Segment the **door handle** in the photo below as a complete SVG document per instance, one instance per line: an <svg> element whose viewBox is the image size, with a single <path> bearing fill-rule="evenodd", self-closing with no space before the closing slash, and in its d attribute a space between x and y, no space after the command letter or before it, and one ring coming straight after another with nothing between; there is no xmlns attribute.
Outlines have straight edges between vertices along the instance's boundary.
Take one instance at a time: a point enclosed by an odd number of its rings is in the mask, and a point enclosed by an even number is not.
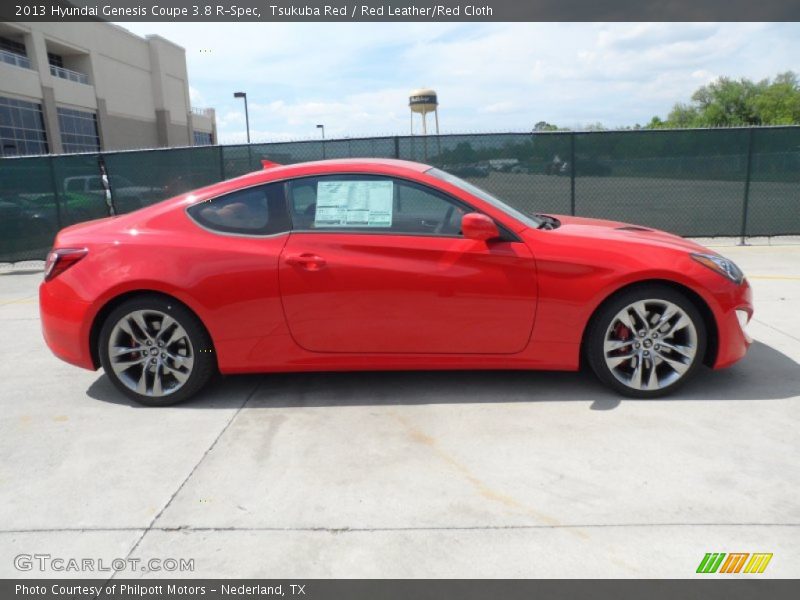
<svg viewBox="0 0 800 600"><path fill-rule="evenodd" d="M325 259L316 255L307 253L296 255L290 255L285 258L286 264L293 266L299 266L305 268L306 270L313 271L319 270L326 265Z"/></svg>

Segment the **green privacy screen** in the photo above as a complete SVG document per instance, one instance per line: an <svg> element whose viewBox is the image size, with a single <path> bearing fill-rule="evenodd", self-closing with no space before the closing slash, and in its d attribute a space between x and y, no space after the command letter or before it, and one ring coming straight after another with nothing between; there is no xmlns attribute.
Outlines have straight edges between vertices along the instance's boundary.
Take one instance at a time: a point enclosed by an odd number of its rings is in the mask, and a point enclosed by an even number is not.
<svg viewBox="0 0 800 600"><path fill-rule="evenodd" d="M399 158L423 162L446 170L488 190L523 212L539 212L605 218L651 226L686 236L742 236L800 234L800 127L694 130L655 130L385 137L203 147L43 157L0 159L0 262L43 259L57 230L73 223L109 215L112 206L116 213L125 213L202 186L260 169L262 159L284 164L323 159L368 157Z"/></svg>

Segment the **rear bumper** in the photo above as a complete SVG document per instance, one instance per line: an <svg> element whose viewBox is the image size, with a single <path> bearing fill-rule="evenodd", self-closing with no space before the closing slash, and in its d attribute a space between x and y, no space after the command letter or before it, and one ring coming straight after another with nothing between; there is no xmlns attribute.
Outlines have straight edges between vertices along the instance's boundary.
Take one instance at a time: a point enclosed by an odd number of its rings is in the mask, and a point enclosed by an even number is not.
<svg viewBox="0 0 800 600"><path fill-rule="evenodd" d="M753 315L752 292L749 283L745 280L731 297L725 299L722 307L717 310L715 315L718 329L718 348L716 360L713 365L714 370L728 367L743 358L752 342L752 339L740 325L736 310L742 310L747 312L749 322Z"/></svg>
<svg viewBox="0 0 800 600"><path fill-rule="evenodd" d="M43 335L46 343L52 352L59 358L71 364L90 370L95 370L89 347L89 333L88 318L91 304L69 297L71 294L59 294L60 281L55 281L41 283L39 290L40 312Z"/></svg>

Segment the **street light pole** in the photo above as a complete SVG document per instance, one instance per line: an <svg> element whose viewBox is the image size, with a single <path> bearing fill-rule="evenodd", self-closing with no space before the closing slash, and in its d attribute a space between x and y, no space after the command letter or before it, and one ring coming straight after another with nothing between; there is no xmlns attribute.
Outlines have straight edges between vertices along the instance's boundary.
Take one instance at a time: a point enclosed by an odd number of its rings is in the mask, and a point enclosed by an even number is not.
<svg viewBox="0 0 800 600"><path fill-rule="evenodd" d="M243 98L244 102L246 122L247 143L250 144L250 135L249 118L247 98L247 94L244 92L235 92L234 95L235 98Z"/></svg>

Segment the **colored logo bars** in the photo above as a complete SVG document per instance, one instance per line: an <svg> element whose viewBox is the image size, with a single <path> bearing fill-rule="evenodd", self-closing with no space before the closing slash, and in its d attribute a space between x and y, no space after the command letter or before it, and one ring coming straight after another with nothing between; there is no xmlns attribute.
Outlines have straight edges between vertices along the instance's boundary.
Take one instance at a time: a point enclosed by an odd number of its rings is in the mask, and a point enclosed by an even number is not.
<svg viewBox="0 0 800 600"><path fill-rule="evenodd" d="M741 573L763 573L772 558L773 553L706 553L696 570L697 573L724 573L728 574Z"/></svg>

